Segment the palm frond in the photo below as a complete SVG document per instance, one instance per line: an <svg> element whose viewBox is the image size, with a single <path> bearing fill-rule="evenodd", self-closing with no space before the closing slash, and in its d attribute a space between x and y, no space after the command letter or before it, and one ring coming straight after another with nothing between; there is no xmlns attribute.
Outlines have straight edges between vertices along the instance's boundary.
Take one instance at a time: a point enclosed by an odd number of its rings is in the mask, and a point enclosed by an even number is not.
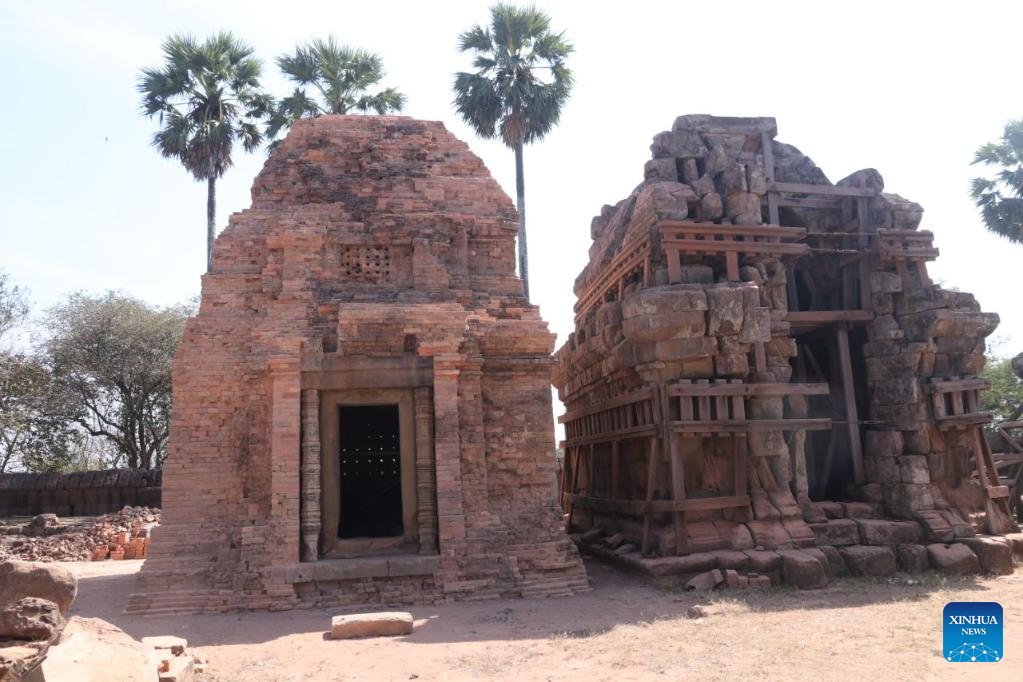
<svg viewBox="0 0 1023 682"><path fill-rule="evenodd" d="M302 86L314 86L323 100L315 103L315 116L321 113L344 114L354 111L384 113L401 110L405 103L405 96L392 87L374 94L370 90L382 80L385 74L382 60L379 55L363 49L341 44L331 35L323 39L315 39L304 45L296 46L294 54L278 57L277 62L285 76ZM271 137L275 137L294 120L301 116L292 111L290 118L278 116L273 119L275 125ZM311 107L303 105L303 112L314 112Z"/></svg>
<svg viewBox="0 0 1023 682"><path fill-rule="evenodd" d="M533 6L519 7L501 2L491 7L491 22L488 30L476 26L459 36L459 50L476 52L473 61L474 73L457 73L454 82L455 106L462 119L484 138L499 135L508 146L541 140L559 122L561 110L570 95L573 84L572 74L564 62L574 49L563 33L552 33L550 16Z"/></svg>
<svg viewBox="0 0 1023 682"><path fill-rule="evenodd" d="M493 41L489 30L485 29L477 25L459 35L458 40L458 49L463 52L470 51L474 51L483 53L493 51Z"/></svg>
<svg viewBox="0 0 1023 682"><path fill-rule="evenodd" d="M975 204L980 210L982 219L987 229L1016 243L1023 243L1023 120L1010 121L1005 125L1001 142L985 144L976 151L973 163L999 167L991 178L975 178L971 181L970 194Z"/></svg>
<svg viewBox="0 0 1023 682"><path fill-rule="evenodd" d="M496 134L496 127L504 109L502 98L498 96L492 80L478 74L457 73L454 88L455 94L454 105L464 121L483 138L493 138Z"/></svg>
<svg viewBox="0 0 1023 682"><path fill-rule="evenodd" d="M137 87L142 97L142 110L148 116L159 115L161 128L153 137L153 145L165 156L177 158L197 179L218 178L232 165L231 153L234 141L238 141L246 151L252 151L263 140L257 123L268 114L271 100L260 88L261 62L253 56L254 49L228 32L219 32L200 42L188 35L172 35L163 44L164 63L162 67L142 69Z"/></svg>

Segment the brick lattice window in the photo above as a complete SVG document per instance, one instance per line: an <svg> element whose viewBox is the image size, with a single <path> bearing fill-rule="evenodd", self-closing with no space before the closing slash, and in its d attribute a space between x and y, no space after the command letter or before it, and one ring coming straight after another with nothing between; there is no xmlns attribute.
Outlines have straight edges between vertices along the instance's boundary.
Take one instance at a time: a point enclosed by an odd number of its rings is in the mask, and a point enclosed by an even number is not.
<svg viewBox="0 0 1023 682"><path fill-rule="evenodd" d="M341 271L344 278L350 281L370 283L377 283L391 279L391 255L390 246L382 245L344 245L341 252Z"/></svg>

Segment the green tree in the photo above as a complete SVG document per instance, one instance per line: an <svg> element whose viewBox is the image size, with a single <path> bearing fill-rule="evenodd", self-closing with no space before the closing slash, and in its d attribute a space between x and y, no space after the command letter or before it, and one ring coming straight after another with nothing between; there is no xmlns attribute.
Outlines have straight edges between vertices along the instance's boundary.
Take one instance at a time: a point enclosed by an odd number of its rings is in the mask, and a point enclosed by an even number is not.
<svg viewBox="0 0 1023 682"><path fill-rule="evenodd" d="M23 353L0 350L0 473L12 470L47 471L66 468L78 436L65 417L65 411L54 395L49 373L38 360ZM0 340L26 320L29 310L26 292L15 284L6 273L0 270Z"/></svg>
<svg viewBox="0 0 1023 682"><path fill-rule="evenodd" d="M28 313L27 297L23 289L19 288L4 271L0 271L0 341L9 332L24 320Z"/></svg>
<svg viewBox="0 0 1023 682"><path fill-rule="evenodd" d="M392 87L373 93L368 92L380 83L385 74L381 57L363 49L338 44L332 35L325 40L315 39L307 44L296 46L293 53L279 56L276 61L284 76L298 85L292 94L274 103L268 120L267 137L274 141L270 146L270 151L279 143L278 136L286 132L296 120L328 114L341 114L375 112L380 115L392 112L401 112L407 97Z"/></svg>
<svg viewBox="0 0 1023 682"><path fill-rule="evenodd" d="M1015 372L1012 359L998 359L989 357L988 361L981 373L981 377L988 380L991 384L991 389L981 393L982 409L994 413L994 424L1006 421L1013 421L1019 417L1018 409L1023 408L1023 382Z"/></svg>
<svg viewBox="0 0 1023 682"><path fill-rule="evenodd" d="M81 435L74 427L68 415L74 408L63 401L63 396L55 392L49 371L35 358L24 354L0 352L0 473L13 470L36 471L61 471L69 468L76 454L84 444Z"/></svg>
<svg viewBox="0 0 1023 682"><path fill-rule="evenodd" d="M221 32L199 42L191 36L173 35L163 43L164 63L163 67L143 69L137 87L143 98L142 110L149 117L158 116L161 128L153 137L152 143L164 157L175 158L198 180L207 182L207 271L212 269L216 208L216 182L233 163L232 154L236 142L248 153L258 148L263 138L258 124L267 114L271 101L261 88L260 79L262 63L252 56L254 50L228 32Z"/></svg>
<svg viewBox="0 0 1023 682"><path fill-rule="evenodd" d="M490 8L491 20L489 27L475 26L459 36L459 51L473 53L474 73L458 72L454 81L455 106L462 119L482 137L488 139L498 137L515 152L517 205L519 216L518 248L519 268L527 301L529 297L528 253L525 220L523 145L541 140L559 121L561 110L570 94L574 78L564 62L574 49L563 34L550 31L550 16L534 7L521 8L499 2Z"/></svg>
<svg viewBox="0 0 1023 682"><path fill-rule="evenodd" d="M1010 121L1005 125L1001 142L985 144L976 151L974 162L998 168L993 178L973 178L971 185L971 196L981 212L983 221L987 229L1016 243L1023 243L1023 120Z"/></svg>
<svg viewBox="0 0 1023 682"><path fill-rule="evenodd" d="M47 312L45 323L50 335L42 349L45 361L64 403L77 406L70 418L91 436L106 439L119 455L116 464L145 469L158 468L165 458L171 399L171 371L174 352L183 332L189 310L183 306L159 308L122 294L111 292L101 296L74 294Z"/></svg>

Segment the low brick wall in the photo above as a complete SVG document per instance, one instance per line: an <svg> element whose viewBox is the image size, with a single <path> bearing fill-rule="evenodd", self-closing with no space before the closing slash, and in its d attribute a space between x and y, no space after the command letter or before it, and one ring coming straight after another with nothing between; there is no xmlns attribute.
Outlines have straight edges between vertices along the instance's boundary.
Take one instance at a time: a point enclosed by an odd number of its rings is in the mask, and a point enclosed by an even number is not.
<svg viewBox="0 0 1023 682"><path fill-rule="evenodd" d="M22 473L0 474L0 517L33 515L53 512L59 516L92 516L116 511L127 505L157 507L161 506L161 471L113 469L109 470L55 474L32 474Z"/></svg>

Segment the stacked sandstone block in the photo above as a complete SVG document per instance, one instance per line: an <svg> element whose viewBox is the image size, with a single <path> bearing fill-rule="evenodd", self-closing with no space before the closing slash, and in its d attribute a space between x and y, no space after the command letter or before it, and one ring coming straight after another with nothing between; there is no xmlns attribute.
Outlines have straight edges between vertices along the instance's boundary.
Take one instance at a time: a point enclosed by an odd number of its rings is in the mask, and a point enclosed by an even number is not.
<svg viewBox="0 0 1023 682"><path fill-rule="evenodd" d="M574 286L580 299L605 276L615 258L650 241L648 271L625 282L619 292L579 311L574 332L557 352L554 382L568 411L590 408L644 386L666 387L681 380L786 383L792 381L799 348L788 318L793 262L792 257L740 256L739 281L728 281L719 258L689 254L681 259L681 277L671 284L657 226L664 221L696 221L719 225L756 225L768 223L770 183L764 144L770 144L774 183L874 190L862 207L871 236L884 229L919 234L922 207L884 189L880 174L869 168L832 184L812 160L793 146L777 142L774 119L681 116L671 130L655 135L642 182L625 200L605 206L592 221L590 259ZM857 363L865 364L867 407L863 447L865 484L848 488L845 497L868 504L873 516L913 525L913 538L885 544L888 550L838 550L847 564L860 566L860 555L879 555L885 567L897 565L896 546L968 540L983 528L984 490L969 476L968 457L975 455L968 431L939 429L926 390L934 378L955 379L977 376L984 363L984 340L997 326L997 315L984 313L971 295L942 289L927 278L924 265L905 273L871 246L861 247L867 265L856 274L869 278L862 307L873 314ZM826 575L829 533L837 532L825 510L810 500L806 458L807 432L749 433L748 490L730 491L732 448L728 439L705 438L700 456L687 460L686 488L699 494L749 494L752 503L744 514L727 509L686 513L689 547L675 548L670 514L658 516L656 554L738 551L814 552L815 574ZM807 202L782 208L780 224L806 229L816 247L842 244L833 238L856 228L851 214L833 204ZM643 500L644 444L625 440L620 443L622 499ZM751 398L751 418L806 418L810 409L805 396ZM572 513L582 529L621 528L630 546L638 546L642 524L580 509ZM835 261L804 256L799 265L825 291L838 291L843 276ZM817 311L847 308L842 300L815 301ZM860 534L860 524L848 519L843 532ZM859 535L849 547L878 547ZM764 344L760 371L754 362L756 344ZM654 499L672 498L662 481ZM607 472L598 469L595 481L608 480ZM654 559L668 567L676 558Z"/></svg>

